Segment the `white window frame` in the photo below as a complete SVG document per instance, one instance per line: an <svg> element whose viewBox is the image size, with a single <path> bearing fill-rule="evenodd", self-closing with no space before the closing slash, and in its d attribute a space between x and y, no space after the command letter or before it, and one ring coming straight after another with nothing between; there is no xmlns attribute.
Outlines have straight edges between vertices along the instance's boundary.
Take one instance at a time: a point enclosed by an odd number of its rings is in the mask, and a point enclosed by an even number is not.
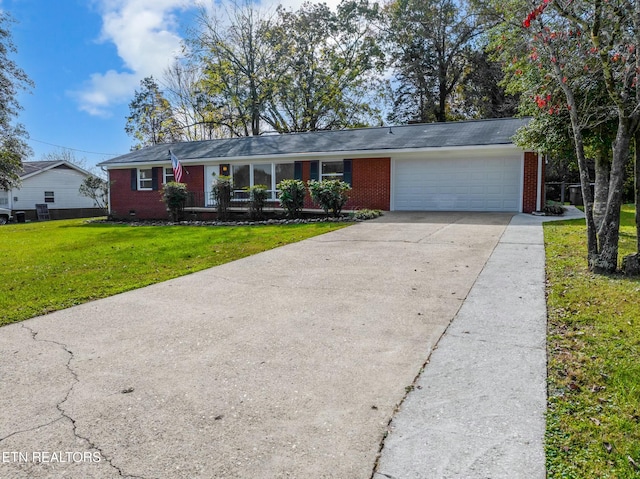
<svg viewBox="0 0 640 479"><path fill-rule="evenodd" d="M270 172L271 180L269 185L266 185L268 189L268 200L274 200L275 184L274 185L275 177L275 163L271 162L272 163L257 163L251 164L250 177L250 183L252 187L256 184L255 181L254 168L257 166L270 165Z"/></svg>
<svg viewBox="0 0 640 479"><path fill-rule="evenodd" d="M344 160L329 160L325 161L321 161L319 167L319 173L320 181L327 179L334 179L343 180L344 176ZM323 174L323 166L330 163L342 163L342 173L331 173Z"/></svg>
<svg viewBox="0 0 640 479"><path fill-rule="evenodd" d="M138 168L137 170L138 190L143 191L153 191L153 167L147 168ZM142 178L141 171L147 171L151 172L149 178ZM149 187L142 187L143 181L149 181Z"/></svg>
<svg viewBox="0 0 640 479"><path fill-rule="evenodd" d="M44 191L44 203L48 203L47 204L51 203L55 203L55 192L53 191Z"/></svg>
<svg viewBox="0 0 640 479"><path fill-rule="evenodd" d="M174 173L173 168L172 166L166 167L167 166L163 167L163 184L166 184L165 185L169 182L175 182L175 177ZM167 172L170 171L170 173Z"/></svg>
<svg viewBox="0 0 640 479"><path fill-rule="evenodd" d="M255 181L254 168L258 166L269 165L270 167L270 172L271 180L269 185L267 185L269 194L268 201L276 201L278 193L276 189L276 164L294 164L294 162L288 162L278 161L280 162L259 163L261 162L251 163L239 163L236 165L230 163L230 175L233 182L234 178L234 166L249 166L249 187L256 185ZM239 189L234 189L234 201L248 201L248 198L235 198L236 193L246 193L245 190Z"/></svg>

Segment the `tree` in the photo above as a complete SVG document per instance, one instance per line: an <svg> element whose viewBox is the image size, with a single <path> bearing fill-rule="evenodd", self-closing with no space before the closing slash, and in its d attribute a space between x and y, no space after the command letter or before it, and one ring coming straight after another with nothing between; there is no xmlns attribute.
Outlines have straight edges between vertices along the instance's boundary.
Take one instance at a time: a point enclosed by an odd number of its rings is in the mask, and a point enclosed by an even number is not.
<svg viewBox="0 0 640 479"><path fill-rule="evenodd" d="M244 0L244 4L233 4L230 10L226 10L224 16L215 16L202 9L198 18L200 27L197 32L188 42L202 66L204 77L202 84L202 90L210 102L221 115L220 123L227 128L231 136L242 136L259 135L261 131L261 116L263 111L268 82L273 68L272 56L273 51L266 43L265 32L269 25L269 19L262 16L249 0Z"/></svg>
<svg viewBox="0 0 640 479"><path fill-rule="evenodd" d="M516 2L501 2L499 7L513 23L503 25L504 58L511 57L510 63L515 75L520 75L538 87L539 92L530 98L551 115L563 110L568 110L586 210L588 259L590 268L595 272L608 273L615 271L618 264L618 247L621 203L625 169L628 162L632 140L640 125L640 87L638 77L640 64L637 54L637 47L640 43L640 4L636 2L595 0L544 0L539 4ZM615 125L611 153L608 194L600 225L595 222L586 151L587 145L584 132L587 126L603 125L613 120Z"/></svg>
<svg viewBox="0 0 640 479"><path fill-rule="evenodd" d="M473 41L484 29L480 18L465 0L394 0L387 8L388 28L387 41L389 45L392 64L395 71L395 79L399 86L394 90L394 114L391 119L402 121L446 121L448 114L447 104L463 76Z"/></svg>
<svg viewBox="0 0 640 479"><path fill-rule="evenodd" d="M171 107L176 134L181 141L193 141L206 140L228 136L228 132L224 126L224 106L217 104L217 99L208 95L204 77L201 66L191 58L175 59L173 64L165 70L163 78L165 96Z"/></svg>
<svg viewBox="0 0 640 479"><path fill-rule="evenodd" d="M20 184L20 173L22 169L22 161L32 153L26 142L27 133L22 125L12 123L22 108L17 99L18 91L27 90L34 86L25 72L10 58L11 54L16 53L16 48L13 42L10 27L13 20L8 13L0 10L0 189L8 190Z"/></svg>
<svg viewBox="0 0 640 479"><path fill-rule="evenodd" d="M108 197L109 183L105 180L99 177L91 175L85 178L79 188L79 194L93 200L96 207L107 210L108 206Z"/></svg>
<svg viewBox="0 0 640 479"><path fill-rule="evenodd" d="M455 91L455 95L451 105L452 116L465 119L470 118L479 119L513 117L518 113L519 94L507 93L502 85L504 74L500 63L492 60L484 47L482 50L470 50L466 57L466 67L462 79Z"/></svg>
<svg viewBox="0 0 640 479"><path fill-rule="evenodd" d="M176 125L171 107L169 103L164 96L155 80L150 76L140 81L141 91L135 90L134 98L129 104L130 113L126 121L125 132L139 142L134 145L132 149L139 149L144 147L161 143L167 143L176 141L177 137Z"/></svg>
<svg viewBox="0 0 640 479"><path fill-rule="evenodd" d="M370 119L377 116L376 107L372 104L370 92L376 89L376 78L383 68L383 54L377 43L373 25L378 22L380 13L377 4L372 5L366 0L343 0L334 12L325 4L304 3L297 11L287 10L281 6L277 9L277 15L266 33L269 46L275 54L263 118L267 124L277 132L295 132L321 130L360 126L370 123Z"/></svg>
<svg viewBox="0 0 640 479"><path fill-rule="evenodd" d="M64 161L72 164L87 171L93 172L94 168L89 165L86 157L77 157L73 150L66 148L61 148L45 153L41 155L41 161Z"/></svg>

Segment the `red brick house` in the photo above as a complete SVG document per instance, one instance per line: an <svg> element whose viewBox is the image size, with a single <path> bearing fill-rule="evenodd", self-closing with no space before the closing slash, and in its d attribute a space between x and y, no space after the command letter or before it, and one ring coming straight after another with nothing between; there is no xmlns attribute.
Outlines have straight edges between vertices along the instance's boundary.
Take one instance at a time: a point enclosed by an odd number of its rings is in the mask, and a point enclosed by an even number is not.
<svg viewBox="0 0 640 479"><path fill-rule="evenodd" d="M509 118L473 121L425 124L249 137L155 145L100 163L108 171L111 188L109 205L114 217L167 218L167 211L160 199L161 185L173 180L169 149L178 157L185 171L183 179L192 195L190 210L204 215L216 212L210 193L215 176L232 176L236 198L240 203L247 195L243 188L258 184L267 185L273 202L277 205L276 184L283 179L341 179L351 184L352 189L346 209L368 208L385 210L533 212L544 207L544 159L538 153L524 151L513 144L510 138L529 120Z"/></svg>

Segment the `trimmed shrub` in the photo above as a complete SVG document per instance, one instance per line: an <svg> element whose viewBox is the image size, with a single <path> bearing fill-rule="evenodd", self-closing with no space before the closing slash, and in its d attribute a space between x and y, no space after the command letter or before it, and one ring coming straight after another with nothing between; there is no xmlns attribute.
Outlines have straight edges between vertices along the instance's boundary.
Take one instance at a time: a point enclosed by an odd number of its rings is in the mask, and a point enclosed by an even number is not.
<svg viewBox="0 0 640 479"><path fill-rule="evenodd" d="M231 178L227 176L219 176L213 184L211 193L212 199L216 204L217 206L218 219L223 220L227 220L229 213L229 209L233 193L233 183Z"/></svg>
<svg viewBox="0 0 640 479"><path fill-rule="evenodd" d="M363 209L359 209L361 210L356 211L351 215L354 219L359 220L366 220L373 219L379 217L383 214L381 210Z"/></svg>
<svg viewBox="0 0 640 479"><path fill-rule="evenodd" d="M553 216L560 216L564 215L565 209L562 205L550 203L550 204L545 205L543 211L546 215Z"/></svg>
<svg viewBox="0 0 640 479"><path fill-rule="evenodd" d="M162 199L165 203L171 220L175 222L180 221L183 217L185 204L188 197L187 184L175 182L169 182L163 186L162 195Z"/></svg>
<svg viewBox="0 0 640 479"><path fill-rule="evenodd" d="M325 180L321 181L313 180L309 180L308 185L312 200L322 208L328 216L330 211L334 217L340 216L342 209L349 199L348 193L351 189L351 186L345 182L340 180Z"/></svg>
<svg viewBox="0 0 640 479"><path fill-rule="evenodd" d="M297 218L304 205L304 201L306 190L304 182L300 180L286 179L278 183L276 187L280 192L279 197L280 204L290 218Z"/></svg>
<svg viewBox="0 0 640 479"><path fill-rule="evenodd" d="M269 195L268 191L268 187L265 185L255 185L251 187L245 188L249 193L250 203L249 202L250 211L250 215L252 219L261 219L263 216L263 210Z"/></svg>

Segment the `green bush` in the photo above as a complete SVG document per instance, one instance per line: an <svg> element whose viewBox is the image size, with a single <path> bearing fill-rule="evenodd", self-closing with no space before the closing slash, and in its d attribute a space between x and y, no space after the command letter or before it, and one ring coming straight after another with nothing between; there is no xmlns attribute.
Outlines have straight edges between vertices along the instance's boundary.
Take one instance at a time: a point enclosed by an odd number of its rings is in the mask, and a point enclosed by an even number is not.
<svg viewBox="0 0 640 479"><path fill-rule="evenodd" d="M268 187L265 185L255 185L251 187L245 188L249 193L250 203L249 202L250 210L250 215L252 219L259 219L263 217L263 210L269 195L268 191Z"/></svg>
<svg viewBox="0 0 640 479"><path fill-rule="evenodd" d="M560 216L564 215L565 210L563 206L559 204L555 203L550 203L545 206L543 210L546 215L555 216Z"/></svg>
<svg viewBox="0 0 640 479"><path fill-rule="evenodd" d="M213 184L211 194L213 201L217 204L218 219L223 220L227 220L229 213L229 209L233 193L233 183L231 178L227 176L219 176Z"/></svg>
<svg viewBox="0 0 640 479"><path fill-rule="evenodd" d="M383 214L381 210L364 209L360 209L351 215L354 219L359 220L366 220L373 219L379 217Z"/></svg>
<svg viewBox="0 0 640 479"><path fill-rule="evenodd" d="M278 183L276 187L280 192L279 197L280 204L290 218L297 218L304 205L304 201L306 190L304 182L300 180L286 179Z"/></svg>
<svg viewBox="0 0 640 479"><path fill-rule="evenodd" d="M342 209L349 199L348 193L351 189L350 185L343 181L339 180L325 180L321 181L313 180L309 180L308 185L312 200L322 208L328 216L330 211L334 217L340 216Z"/></svg>
<svg viewBox="0 0 640 479"><path fill-rule="evenodd" d="M162 199L165 203L171 220L175 222L181 220L183 216L185 203L188 196L187 186L183 183L174 182L170 182L165 184L162 191Z"/></svg>

